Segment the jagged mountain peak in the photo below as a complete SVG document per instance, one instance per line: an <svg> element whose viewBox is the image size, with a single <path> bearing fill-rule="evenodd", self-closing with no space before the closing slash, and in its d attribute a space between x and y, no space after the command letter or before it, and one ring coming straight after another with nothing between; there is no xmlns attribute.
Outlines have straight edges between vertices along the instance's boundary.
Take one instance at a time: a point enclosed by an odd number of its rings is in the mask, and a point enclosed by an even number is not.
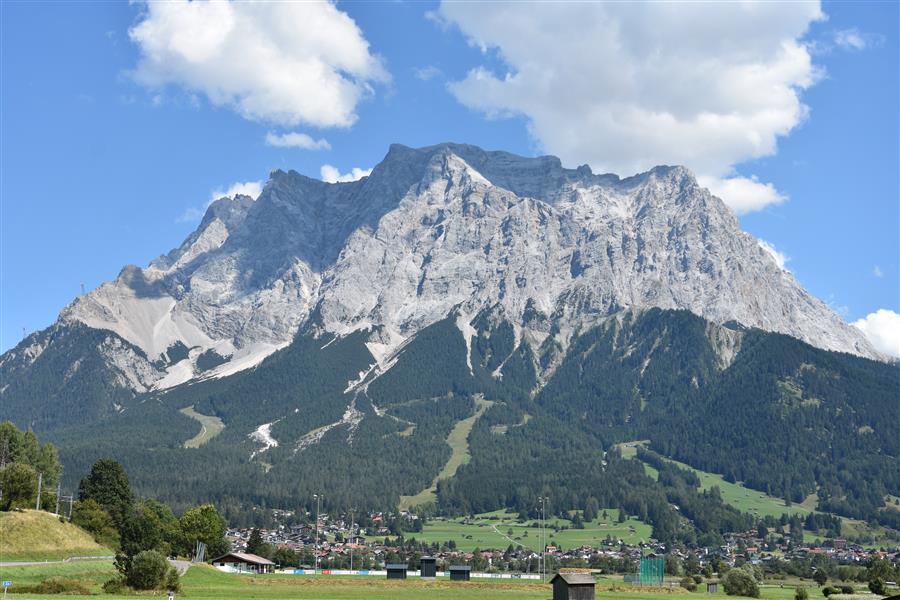
<svg viewBox="0 0 900 600"><path fill-rule="evenodd" d="M737 219L724 203L699 185L689 168L663 165L630 177L593 173L589 167L565 168L556 156L524 157L463 144L447 143L416 149L394 143L369 176L351 183L329 184L293 171L274 170L258 199L237 196L212 202L197 229L181 245L144 268L126 267L117 279L76 300L61 313L60 324L77 323L112 332L143 353L156 373L156 387L168 387L199 377L226 375L252 366L292 340L297 331L315 315L317 331L340 335L359 330L372 331L369 350L381 362L420 330L458 311L456 322L465 335L476 315L493 306L513 324L517 338L528 337L536 348L550 336L563 350L570 335L622 310L652 308L687 309L717 324L730 321L792 335L819 347L877 357L867 341L775 264L753 237L741 231ZM197 360L212 353L219 357L214 368L202 370ZM184 356L173 365L163 357Z"/></svg>

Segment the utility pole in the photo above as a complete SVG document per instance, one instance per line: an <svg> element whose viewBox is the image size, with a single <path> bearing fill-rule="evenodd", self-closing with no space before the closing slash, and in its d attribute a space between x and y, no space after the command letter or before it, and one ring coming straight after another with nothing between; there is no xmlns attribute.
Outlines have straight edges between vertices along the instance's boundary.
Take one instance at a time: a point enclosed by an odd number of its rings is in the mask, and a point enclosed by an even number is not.
<svg viewBox="0 0 900 600"><path fill-rule="evenodd" d="M61 486L61 482L58 482L56 496L56 505L54 514L57 516L59 515L60 500Z"/></svg>
<svg viewBox="0 0 900 600"><path fill-rule="evenodd" d="M36 510L40 510L41 499L42 487L42 473L39 473L38 480L37 496L36 503Z"/></svg>
<svg viewBox="0 0 900 600"><path fill-rule="evenodd" d="M353 547L354 545L353 540L354 536L353 531L353 514L354 510L352 507L350 510L350 521L349 525L350 539L350 570L352 574L353 568Z"/></svg>
<svg viewBox="0 0 900 600"><path fill-rule="evenodd" d="M541 505L541 526L540 530L541 546L541 557L540 561L541 575L541 581L544 582L546 574L546 505L549 501L549 497L541 496L539 500Z"/></svg>
<svg viewBox="0 0 900 600"><path fill-rule="evenodd" d="M544 556L543 535L543 496L538 498L539 504L539 543L541 544L538 568L542 583L543 581L543 560Z"/></svg>
<svg viewBox="0 0 900 600"><path fill-rule="evenodd" d="M314 499L316 499L316 533L314 550L315 558L315 572L318 573L319 561L319 554L318 550L319 540L319 516L321 496L320 494L314 494Z"/></svg>

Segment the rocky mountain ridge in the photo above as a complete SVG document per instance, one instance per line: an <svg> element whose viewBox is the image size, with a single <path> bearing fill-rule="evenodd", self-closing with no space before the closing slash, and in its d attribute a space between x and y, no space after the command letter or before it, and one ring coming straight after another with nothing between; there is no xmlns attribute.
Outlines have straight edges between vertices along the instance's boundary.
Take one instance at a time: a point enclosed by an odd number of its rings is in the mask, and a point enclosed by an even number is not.
<svg viewBox="0 0 900 600"><path fill-rule="evenodd" d="M566 170L556 157L526 158L452 143L417 149L394 145L369 177L350 183L329 184L292 172L274 171L258 200L242 195L213 202L196 231L179 247L143 268L126 266L117 278L80 297L62 311L54 331L79 324L111 333L102 351L119 384L138 392L171 387L194 379L225 376L250 367L289 343L301 327L323 335L368 331L367 348L384 368L398 348L425 327L454 313L459 330L470 344L473 318L487 308L513 324L517 341L524 337L545 359L536 361L549 370L563 358L571 335L622 311L652 308L686 309L715 323L730 322L790 335L821 348L880 358L861 334L809 293L740 227L733 213L682 167L658 167L630 178L593 174L587 166ZM0 359L0 365L30 364L55 337L46 330L32 336Z"/></svg>

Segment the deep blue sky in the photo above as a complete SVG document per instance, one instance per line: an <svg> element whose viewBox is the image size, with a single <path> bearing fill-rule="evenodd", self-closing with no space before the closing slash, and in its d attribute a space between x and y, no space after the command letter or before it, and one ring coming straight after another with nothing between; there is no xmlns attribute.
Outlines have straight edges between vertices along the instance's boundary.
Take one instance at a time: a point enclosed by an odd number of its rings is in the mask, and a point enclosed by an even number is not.
<svg viewBox="0 0 900 600"><path fill-rule="evenodd" d="M237 181L265 180L272 168L293 169L316 178L325 162L345 171L376 165L393 141L415 146L454 140L533 156L543 148L529 133L525 117L491 119L462 105L447 89L447 82L462 80L475 65L501 66L497 52L481 53L454 27L442 27L426 14L436 6L422 3L339 3L355 21L391 76L390 83L374 84L374 93L355 108L359 120L350 128L293 127L330 142L331 150L276 149L263 143L266 131L292 129L249 120L171 85L161 95L136 83L131 75L140 53L127 34L142 14L142 5L119 3L1 3L2 52L0 159L0 351L13 346L28 331L48 326L84 283L88 290L115 276L124 264L142 265L180 243L197 223L178 221L187 209L203 206L214 189L225 189ZM827 75L801 95L811 111L807 119L779 142L776 155L737 165L738 172L770 182L791 200L741 217L743 228L772 244L789 257L787 266L807 288L852 321L879 309L900 310L900 284L898 280L900 209L898 182L898 3L824 3L827 20L814 23L805 40L818 44L812 60ZM833 47L834 31L862 32L870 43L855 51ZM429 67L433 76L425 81L415 72Z"/></svg>

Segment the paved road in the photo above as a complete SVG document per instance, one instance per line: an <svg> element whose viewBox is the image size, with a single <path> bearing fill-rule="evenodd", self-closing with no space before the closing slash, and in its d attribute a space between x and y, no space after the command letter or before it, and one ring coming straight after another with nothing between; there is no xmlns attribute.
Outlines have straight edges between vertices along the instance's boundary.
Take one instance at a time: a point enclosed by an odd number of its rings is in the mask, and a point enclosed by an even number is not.
<svg viewBox="0 0 900 600"><path fill-rule="evenodd" d="M70 557L64 560L46 561L12 561L0 562L0 567L29 566L36 566L40 565L65 563L77 561L109 561L114 559L114 556L98 556L96 557Z"/></svg>
<svg viewBox="0 0 900 600"><path fill-rule="evenodd" d="M0 567L35 566L50 564L57 564L78 561L97 561L101 560L108 561L114 559L114 556L107 556L105 557L71 557L65 560L49 561L31 561L9 562L0 562ZM169 562L175 567L178 572L179 576L184 575L191 566L191 562L187 561L170 559Z"/></svg>
<svg viewBox="0 0 900 600"><path fill-rule="evenodd" d="M179 576L183 576L191 566L191 562L182 560L169 559L170 564L174 566L178 572Z"/></svg>

